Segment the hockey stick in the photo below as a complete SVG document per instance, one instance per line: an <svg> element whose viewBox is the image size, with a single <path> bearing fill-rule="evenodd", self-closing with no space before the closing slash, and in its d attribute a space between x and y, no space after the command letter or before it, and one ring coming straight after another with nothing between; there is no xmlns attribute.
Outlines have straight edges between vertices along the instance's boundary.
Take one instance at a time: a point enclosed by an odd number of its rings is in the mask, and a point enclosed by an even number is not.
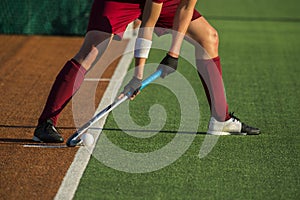
<svg viewBox="0 0 300 200"><path fill-rule="evenodd" d="M131 96L130 92L120 99L115 100L113 103L108 106L98 113L86 123L82 126L72 135L68 138L66 145L69 147L73 147L75 146L81 141L80 137L94 124L104 116L107 114L119 105L125 101ZM140 91L146 87L149 84L160 76L162 72L162 70L158 70L155 72L143 81L141 86Z"/></svg>

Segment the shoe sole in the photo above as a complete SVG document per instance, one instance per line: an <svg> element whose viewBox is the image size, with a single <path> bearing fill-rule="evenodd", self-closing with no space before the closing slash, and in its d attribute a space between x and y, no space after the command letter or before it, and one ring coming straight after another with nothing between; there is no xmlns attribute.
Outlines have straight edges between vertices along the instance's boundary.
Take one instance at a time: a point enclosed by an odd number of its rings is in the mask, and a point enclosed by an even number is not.
<svg viewBox="0 0 300 200"><path fill-rule="evenodd" d="M44 142L38 138L39 137L33 136L32 140L36 142Z"/></svg>
<svg viewBox="0 0 300 200"><path fill-rule="evenodd" d="M208 131L207 134L212 135L222 136L229 135L247 135L247 133L243 133L235 132L232 133L228 132L214 131Z"/></svg>
<svg viewBox="0 0 300 200"><path fill-rule="evenodd" d="M237 133L230 133L230 135L247 135L247 133L241 133L235 132Z"/></svg>
<svg viewBox="0 0 300 200"><path fill-rule="evenodd" d="M47 143L62 143L65 141L61 140L63 141L43 141L37 137L35 136L33 136L32 140L36 142Z"/></svg>

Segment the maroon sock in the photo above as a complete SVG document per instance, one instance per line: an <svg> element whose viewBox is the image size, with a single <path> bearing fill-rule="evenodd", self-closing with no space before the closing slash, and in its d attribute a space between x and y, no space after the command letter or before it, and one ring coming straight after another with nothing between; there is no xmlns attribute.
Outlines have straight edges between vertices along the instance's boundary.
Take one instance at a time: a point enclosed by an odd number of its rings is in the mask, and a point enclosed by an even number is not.
<svg viewBox="0 0 300 200"><path fill-rule="evenodd" d="M210 108L212 116L216 118L219 121L224 121L229 119L230 117L228 111L228 105L226 99L223 82L222 75L222 69L219 56L212 59L206 60L202 60L198 59L196 60L196 64L198 69L198 73L204 88L206 95Z"/></svg>
<svg viewBox="0 0 300 200"><path fill-rule="evenodd" d="M70 100L74 94L79 88L83 81L86 70L78 62L72 59L66 63L60 72L57 76L55 81L49 94L46 104L42 113L39 119L39 123L41 123L50 118L56 126L58 117L60 113L64 108Z"/></svg>

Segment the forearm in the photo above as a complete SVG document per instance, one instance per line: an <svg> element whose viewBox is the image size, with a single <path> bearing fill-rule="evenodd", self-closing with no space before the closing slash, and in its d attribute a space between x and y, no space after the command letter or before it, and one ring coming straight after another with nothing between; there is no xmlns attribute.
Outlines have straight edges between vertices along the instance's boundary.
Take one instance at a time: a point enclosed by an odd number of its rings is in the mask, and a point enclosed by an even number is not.
<svg viewBox="0 0 300 200"><path fill-rule="evenodd" d="M143 12L142 21L141 28L140 26L138 37L150 40L152 40L152 36L154 27L158 20L161 12L162 7L162 3L156 3L151 1L153 0L146 0L145 8Z"/></svg>
<svg viewBox="0 0 300 200"><path fill-rule="evenodd" d="M135 58L135 67L134 76L139 79L143 79L144 66L146 62L146 58Z"/></svg>
<svg viewBox="0 0 300 200"><path fill-rule="evenodd" d="M180 53L180 50L183 39L186 32L191 21L193 14L195 5L197 1L198 0L182 0L179 5L177 9L176 14L174 18L173 29L172 39L172 43L171 47L168 54L174 57L178 57Z"/></svg>
<svg viewBox="0 0 300 200"><path fill-rule="evenodd" d="M151 1L153 0L147 0L146 3L145 8L143 12L142 24L139 30L138 38L140 38L151 41L152 39L153 30L158 19L162 8L162 3L156 3ZM147 56L137 56L135 53L135 69L134 76L140 79L144 78L143 77L144 66L146 62Z"/></svg>

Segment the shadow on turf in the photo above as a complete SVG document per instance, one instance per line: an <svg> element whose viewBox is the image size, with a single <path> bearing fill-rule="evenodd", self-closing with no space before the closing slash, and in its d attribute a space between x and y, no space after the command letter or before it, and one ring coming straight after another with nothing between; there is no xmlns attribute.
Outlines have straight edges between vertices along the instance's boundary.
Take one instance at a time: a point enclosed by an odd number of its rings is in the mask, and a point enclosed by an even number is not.
<svg viewBox="0 0 300 200"><path fill-rule="evenodd" d="M96 128L92 127L89 129L96 130L112 131L125 132L123 131L130 132L149 133L158 133L177 134L194 134L205 135L208 133L204 132L200 132L182 131L162 130L149 130L133 129L129 129L109 128ZM0 143L17 143L21 144L28 143L37 143L30 139L26 139L10 138L0 138ZM36 126L28 125L0 125L0 128L13 128L17 129L24 128L28 128L32 129L36 128ZM71 129L76 130L76 127L56 127L59 129L64 130Z"/></svg>
<svg viewBox="0 0 300 200"><path fill-rule="evenodd" d="M37 127L33 125L0 125L0 128L10 128L14 129L13 128L17 129L22 128L29 128L33 129ZM76 129L76 127L56 127L59 129Z"/></svg>
<svg viewBox="0 0 300 200"><path fill-rule="evenodd" d="M9 138L0 138L0 144L7 144L18 145L22 145L24 147L41 148L67 148L66 144L60 143L62 144L52 143L46 143L36 142L31 139L27 139Z"/></svg>
<svg viewBox="0 0 300 200"><path fill-rule="evenodd" d="M120 132L124 131L133 132L150 133L158 132L163 133L170 133L188 134L198 134L202 135L207 133L205 132L199 132L183 131L179 131L161 130L148 130L132 129L128 129L110 128L98 128L92 127L89 129L94 130L112 131L120 131ZM36 127L37 126L29 125L6 125L0 124L0 128L13 128L17 129L22 128L28 128L35 129ZM68 126L59 126L56 128L63 130L69 130L71 129L76 130L76 127Z"/></svg>
<svg viewBox="0 0 300 200"><path fill-rule="evenodd" d="M15 138L0 138L0 143L5 144L18 144L22 145L27 144L40 144L40 142L36 142L31 139ZM4 124L0 125L0 128L18 129L23 129L25 128L34 129L37 127L33 125L2 125ZM76 130L76 127L58 127L58 129L64 130L73 129L71 130Z"/></svg>
<svg viewBox="0 0 300 200"><path fill-rule="evenodd" d="M183 131L179 131L163 130L148 130L132 129L126 129L110 128L102 128L104 129L98 128L92 128L90 129L97 130L114 131L124 132L124 131L128 132L132 132L149 133L157 132L161 133L176 134L196 134L205 135L208 133L204 132L197 132Z"/></svg>
<svg viewBox="0 0 300 200"><path fill-rule="evenodd" d="M34 141L30 139L26 139L12 138L0 138L0 143L12 143L16 144L21 143L19 144L30 143L34 143Z"/></svg>

